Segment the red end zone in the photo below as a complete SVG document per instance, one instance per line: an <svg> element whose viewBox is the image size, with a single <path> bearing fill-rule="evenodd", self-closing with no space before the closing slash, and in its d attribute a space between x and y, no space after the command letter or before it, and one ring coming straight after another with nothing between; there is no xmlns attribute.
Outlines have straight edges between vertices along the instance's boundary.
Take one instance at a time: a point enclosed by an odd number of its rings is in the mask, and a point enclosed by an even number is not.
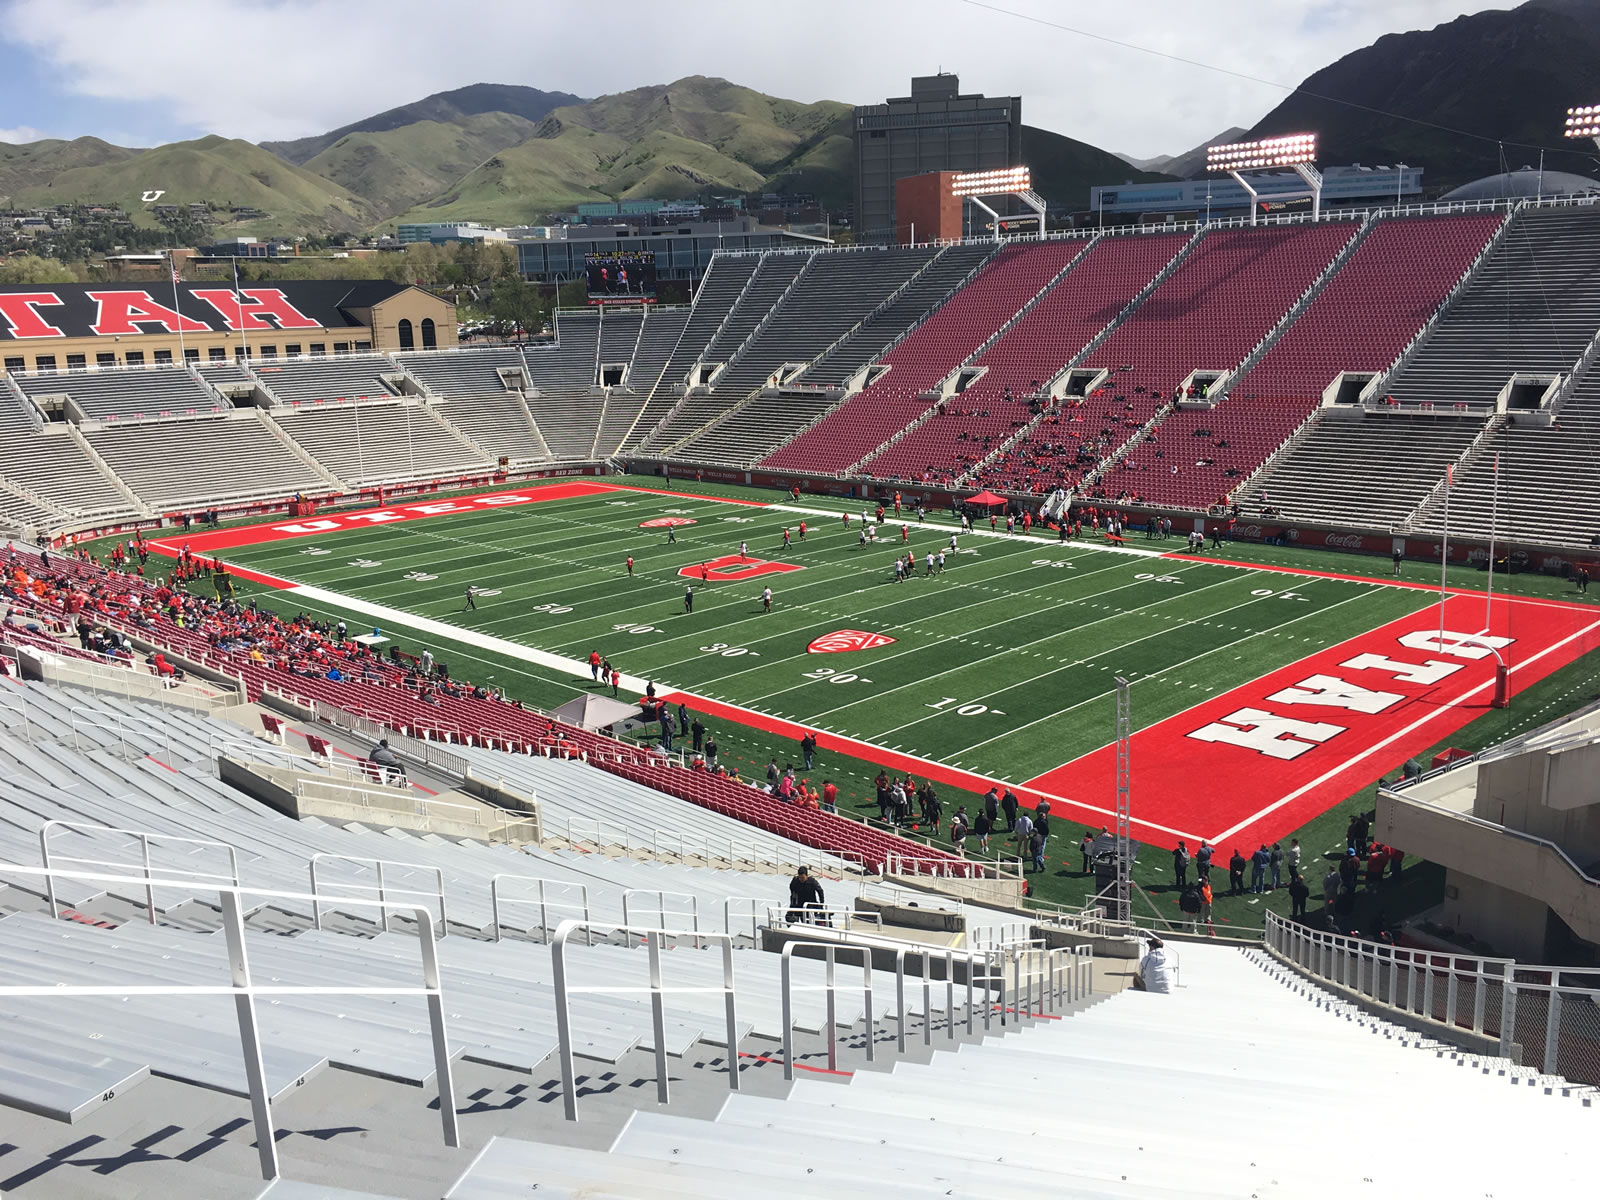
<svg viewBox="0 0 1600 1200"><path fill-rule="evenodd" d="M1439 609L1429 607L1267 675L1138 732L1132 737L1133 811L1146 820L1205 837L1225 853L1278 839L1346 798L1380 751L1386 763L1421 752L1487 711L1493 694L1496 661L1491 651L1470 641L1481 629L1482 597L1459 596L1447 601L1443 641L1438 636ZM1595 644L1600 618L1592 608L1541 606L1537 616L1502 605L1489 632L1510 669L1509 684L1513 695L1582 655ZM1070 795L1099 808L1115 806L1115 746L1107 746L1026 782L1029 788ZM1518 611L1514 627L1507 613Z"/></svg>

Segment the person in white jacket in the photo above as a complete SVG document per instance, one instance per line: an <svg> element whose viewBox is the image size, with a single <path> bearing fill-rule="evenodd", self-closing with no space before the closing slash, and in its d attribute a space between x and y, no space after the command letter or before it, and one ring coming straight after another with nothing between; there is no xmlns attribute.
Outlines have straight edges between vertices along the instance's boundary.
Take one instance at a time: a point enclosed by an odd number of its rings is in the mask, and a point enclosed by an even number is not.
<svg viewBox="0 0 1600 1200"><path fill-rule="evenodd" d="M1172 967L1161 939L1152 936L1148 941L1148 951L1140 962L1134 981L1137 988L1153 993L1169 993L1172 989Z"/></svg>

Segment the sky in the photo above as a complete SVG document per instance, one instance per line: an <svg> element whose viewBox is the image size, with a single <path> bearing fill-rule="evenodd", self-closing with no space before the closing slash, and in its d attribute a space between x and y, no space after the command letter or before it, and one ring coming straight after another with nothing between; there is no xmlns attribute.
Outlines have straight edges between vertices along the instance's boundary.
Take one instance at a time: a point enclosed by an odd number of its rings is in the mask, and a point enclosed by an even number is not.
<svg viewBox="0 0 1600 1200"><path fill-rule="evenodd" d="M698 74L716 75L784 98L868 103L908 93L910 76L955 71L965 91L1023 96L1023 121L1117 152L1143 157L1182 152L1233 125L1250 126L1284 98L1285 87L1386 33L1431 27L1470 12L1513 5L1465 0L1319 0L1262 4L1257 0L1142 0L1138 5L1062 0L865 0L842 5L747 4L734 8L707 6L705 23L695 22L693 4L615 0L591 8L565 0L482 0L454 10L433 0L391 0L370 10L313 0L0 0L0 142L92 135L123 145L147 146L212 133L258 141L314 135L432 93L478 82L515 83L589 97ZM1202 61L1224 71L1159 58L1146 50Z"/></svg>

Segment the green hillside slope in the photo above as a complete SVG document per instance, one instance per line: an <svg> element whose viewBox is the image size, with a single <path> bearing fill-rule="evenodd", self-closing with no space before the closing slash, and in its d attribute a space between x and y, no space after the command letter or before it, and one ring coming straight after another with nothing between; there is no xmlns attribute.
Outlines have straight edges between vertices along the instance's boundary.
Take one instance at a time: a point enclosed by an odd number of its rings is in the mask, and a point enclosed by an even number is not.
<svg viewBox="0 0 1600 1200"><path fill-rule="evenodd" d="M200 201L222 210L213 217L218 227L241 231L323 232L364 228L374 220L373 208L335 183L288 163L247 141L213 136L165 145L116 161L61 170L46 182L19 189L14 201L28 206L76 202L109 202L121 205L141 223L152 224L151 205L141 199L146 192L161 191L160 203L182 205ZM248 205L269 215L261 220L230 224L226 208Z"/></svg>

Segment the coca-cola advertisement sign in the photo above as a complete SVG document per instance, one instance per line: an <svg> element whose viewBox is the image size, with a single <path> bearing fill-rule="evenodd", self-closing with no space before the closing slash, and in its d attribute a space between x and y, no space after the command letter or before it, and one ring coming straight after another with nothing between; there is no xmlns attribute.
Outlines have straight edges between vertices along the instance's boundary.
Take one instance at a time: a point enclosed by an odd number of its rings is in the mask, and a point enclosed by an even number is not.
<svg viewBox="0 0 1600 1200"><path fill-rule="evenodd" d="M1362 536L1357 534L1341 534L1331 533L1325 536L1324 544L1329 547L1359 550L1364 547L1364 540Z"/></svg>

